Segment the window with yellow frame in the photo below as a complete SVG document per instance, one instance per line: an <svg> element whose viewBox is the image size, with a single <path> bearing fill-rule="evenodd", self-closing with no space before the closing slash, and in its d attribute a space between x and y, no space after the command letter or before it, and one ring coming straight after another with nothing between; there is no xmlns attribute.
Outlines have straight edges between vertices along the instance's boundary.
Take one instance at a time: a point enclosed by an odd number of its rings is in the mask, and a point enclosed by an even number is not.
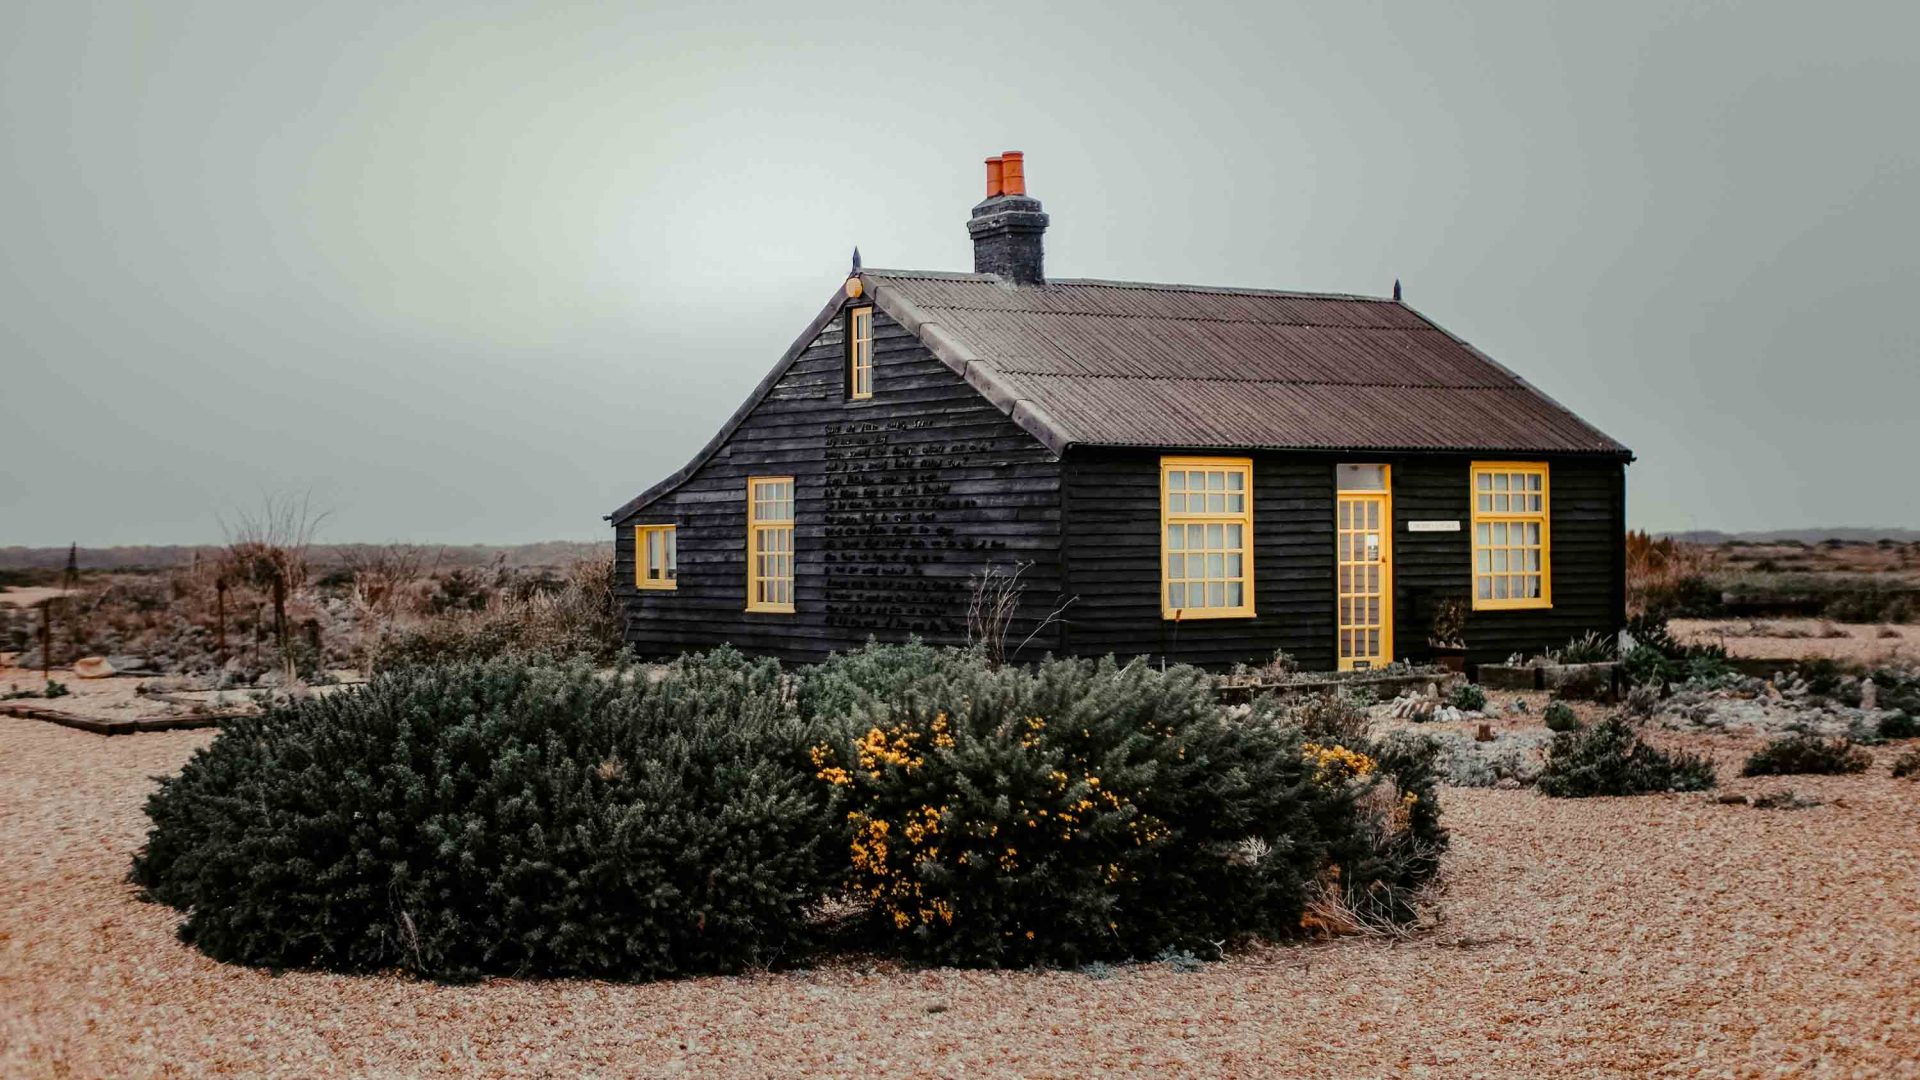
<svg viewBox="0 0 1920 1080"><path fill-rule="evenodd" d="M1474 572L1473 607L1483 609L1551 608L1550 487L1547 463L1475 462L1471 470Z"/></svg>
<svg viewBox="0 0 1920 1080"><path fill-rule="evenodd" d="M634 527L636 586L644 590L673 590L677 588L676 528L671 525L642 525Z"/></svg>
<svg viewBox="0 0 1920 1080"><path fill-rule="evenodd" d="M1254 597L1251 460L1230 458L1166 457L1161 462L1163 566L1161 595L1164 618L1178 620L1254 616Z"/></svg>
<svg viewBox="0 0 1920 1080"><path fill-rule="evenodd" d="M854 400L868 400L873 395L873 310L870 306L850 309L848 339L849 343L848 396Z"/></svg>
<svg viewBox="0 0 1920 1080"><path fill-rule="evenodd" d="M755 477L748 480L748 581L746 610L752 612L789 613L794 612L794 479L790 477Z"/></svg>

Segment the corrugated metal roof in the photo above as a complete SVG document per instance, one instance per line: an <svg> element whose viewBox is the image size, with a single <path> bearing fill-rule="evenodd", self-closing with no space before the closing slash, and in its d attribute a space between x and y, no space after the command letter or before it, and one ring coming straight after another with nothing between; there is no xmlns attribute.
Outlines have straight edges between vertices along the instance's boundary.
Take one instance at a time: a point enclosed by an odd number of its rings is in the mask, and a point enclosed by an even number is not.
<svg viewBox="0 0 1920 1080"><path fill-rule="evenodd" d="M868 269L861 274L875 303L920 335L933 350L1057 450L1072 444L1216 449L1247 448L1430 450L1625 454L1629 451L1501 366L1398 301L1351 296L1078 280L1011 286L994 276Z"/></svg>

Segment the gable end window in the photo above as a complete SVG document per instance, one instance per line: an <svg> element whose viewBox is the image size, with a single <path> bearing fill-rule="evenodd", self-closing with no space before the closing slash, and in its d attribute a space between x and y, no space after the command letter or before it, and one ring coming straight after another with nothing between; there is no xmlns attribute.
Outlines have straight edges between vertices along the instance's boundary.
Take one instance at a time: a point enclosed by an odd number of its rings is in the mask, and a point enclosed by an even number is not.
<svg viewBox="0 0 1920 1080"><path fill-rule="evenodd" d="M794 612L794 479L790 477L757 477L748 479L747 594L746 610L750 612L789 613Z"/></svg>
<svg viewBox="0 0 1920 1080"><path fill-rule="evenodd" d="M848 398L852 400L868 400L873 395L873 308L862 307L849 310L848 335L849 347L847 377Z"/></svg>
<svg viewBox="0 0 1920 1080"><path fill-rule="evenodd" d="M636 587L645 590L673 590L677 588L677 558L675 525L643 525L634 527L635 550Z"/></svg>
<svg viewBox="0 0 1920 1080"><path fill-rule="evenodd" d="M1474 462L1471 469L1473 537L1473 608L1491 610L1551 607L1550 489L1547 463Z"/></svg>
<svg viewBox="0 0 1920 1080"><path fill-rule="evenodd" d="M1164 457L1161 461L1162 528L1162 617L1171 620L1254 617L1253 533L1251 460L1234 458Z"/></svg>

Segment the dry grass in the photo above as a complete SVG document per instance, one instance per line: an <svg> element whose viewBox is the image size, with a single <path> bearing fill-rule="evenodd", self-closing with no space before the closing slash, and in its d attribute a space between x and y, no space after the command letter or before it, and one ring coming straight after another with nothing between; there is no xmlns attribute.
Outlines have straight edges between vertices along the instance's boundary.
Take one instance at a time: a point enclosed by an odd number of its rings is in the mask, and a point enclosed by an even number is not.
<svg viewBox="0 0 1920 1080"><path fill-rule="evenodd" d="M1795 778L1795 788L1825 804L1791 813L1717 804L1709 795L1555 801L1528 792L1447 791L1447 816L1455 836L1437 928L1411 941L1367 940L1265 949L1183 974L1164 964L1122 969L1107 979L1074 973L919 971L851 961L812 971L646 985L505 980L465 987L298 972L281 974L219 966L173 940L174 912L137 901L123 877L145 823L139 808L152 774L174 769L209 736L194 732L101 738L25 721L0 721L0 1074L7 1077L290 1076L1370 1076L1911 1076L1919 1074L1920 830L1911 783L1887 777L1888 749L1868 776ZM1746 742L1704 739L1730 776Z"/></svg>

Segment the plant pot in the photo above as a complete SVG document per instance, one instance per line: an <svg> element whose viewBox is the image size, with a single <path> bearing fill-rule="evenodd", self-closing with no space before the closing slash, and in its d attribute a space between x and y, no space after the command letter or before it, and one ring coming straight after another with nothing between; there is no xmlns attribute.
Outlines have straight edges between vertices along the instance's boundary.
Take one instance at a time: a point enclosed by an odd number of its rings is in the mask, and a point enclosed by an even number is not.
<svg viewBox="0 0 1920 1080"><path fill-rule="evenodd" d="M1434 645L1430 647L1433 662L1453 673L1463 674L1465 670L1466 650L1464 646L1450 646Z"/></svg>

